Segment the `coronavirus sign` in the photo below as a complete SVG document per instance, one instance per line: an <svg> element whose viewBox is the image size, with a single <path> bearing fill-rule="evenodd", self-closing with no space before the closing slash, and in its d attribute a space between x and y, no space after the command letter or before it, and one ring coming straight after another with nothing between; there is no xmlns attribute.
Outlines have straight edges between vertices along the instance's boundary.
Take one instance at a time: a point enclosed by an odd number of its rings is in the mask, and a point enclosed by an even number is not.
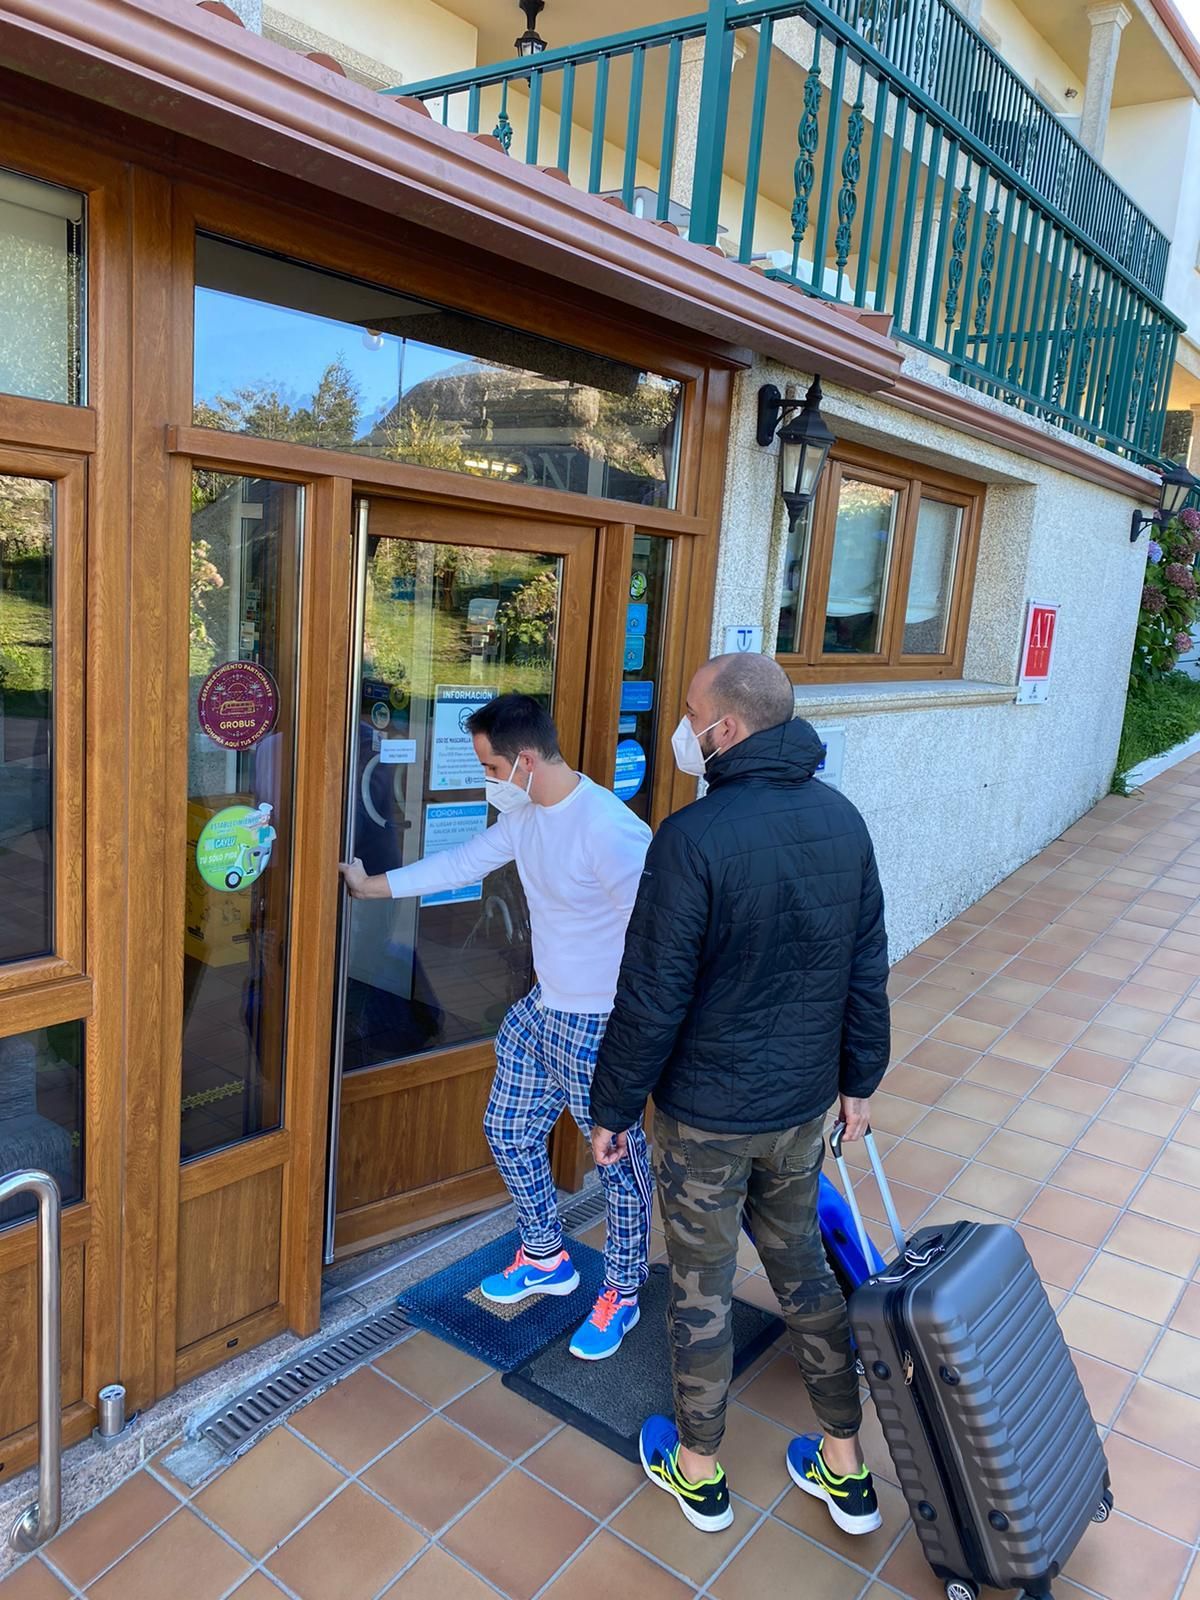
<svg viewBox="0 0 1200 1600"><path fill-rule="evenodd" d="M1059 606L1055 603L1029 601L1018 681L1017 704L1044 703L1048 697L1048 687L1058 629Z"/></svg>

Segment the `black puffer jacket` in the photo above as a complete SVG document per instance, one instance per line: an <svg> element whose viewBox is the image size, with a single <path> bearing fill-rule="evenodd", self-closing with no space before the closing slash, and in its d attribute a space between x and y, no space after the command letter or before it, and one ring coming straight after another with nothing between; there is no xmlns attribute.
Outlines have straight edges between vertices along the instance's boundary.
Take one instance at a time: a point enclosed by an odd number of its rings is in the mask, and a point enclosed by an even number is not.
<svg viewBox="0 0 1200 1600"><path fill-rule="evenodd" d="M627 938L615 1005L602 1045L591 1091L592 1122L615 1132L631 1126L652 1094L657 1107L686 1124L721 1133L767 1132L797 1125L826 1112L839 1093L868 1098L884 1075L889 1055L888 965L883 898L867 826L849 800L814 776L823 747L809 723L797 720L756 733L709 763L707 795L665 821L650 846Z"/></svg>

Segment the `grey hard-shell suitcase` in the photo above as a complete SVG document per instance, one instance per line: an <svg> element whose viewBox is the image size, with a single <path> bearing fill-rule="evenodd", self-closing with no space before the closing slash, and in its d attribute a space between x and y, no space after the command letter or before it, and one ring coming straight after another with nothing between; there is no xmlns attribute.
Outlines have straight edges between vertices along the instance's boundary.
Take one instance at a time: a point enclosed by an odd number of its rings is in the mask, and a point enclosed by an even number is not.
<svg viewBox="0 0 1200 1600"><path fill-rule="evenodd" d="M1044 1599L1091 1521L1106 1521L1112 1506L1108 1468L1094 1420L1057 1320L1018 1231L1009 1225L963 1222L920 1230L906 1240L896 1215L874 1140L868 1132L865 1142L897 1245L897 1257L853 1293L848 1303L854 1336L886 1440L925 1555L950 1600L975 1600L980 1584ZM842 1153L840 1125L829 1139L865 1252L865 1230Z"/></svg>

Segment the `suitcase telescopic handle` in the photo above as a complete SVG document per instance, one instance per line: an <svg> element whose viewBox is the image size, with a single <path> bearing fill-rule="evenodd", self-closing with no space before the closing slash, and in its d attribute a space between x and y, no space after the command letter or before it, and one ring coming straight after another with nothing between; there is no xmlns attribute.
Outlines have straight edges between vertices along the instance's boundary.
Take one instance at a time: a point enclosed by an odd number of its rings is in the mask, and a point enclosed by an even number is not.
<svg viewBox="0 0 1200 1600"><path fill-rule="evenodd" d="M843 1155L844 1122L839 1121L829 1134L829 1145L842 1181L845 1196L853 1218L865 1262L869 1264L874 1257L857 1201L849 1171ZM864 1134L864 1142L899 1256L905 1258L906 1240L872 1132L869 1125Z"/></svg>

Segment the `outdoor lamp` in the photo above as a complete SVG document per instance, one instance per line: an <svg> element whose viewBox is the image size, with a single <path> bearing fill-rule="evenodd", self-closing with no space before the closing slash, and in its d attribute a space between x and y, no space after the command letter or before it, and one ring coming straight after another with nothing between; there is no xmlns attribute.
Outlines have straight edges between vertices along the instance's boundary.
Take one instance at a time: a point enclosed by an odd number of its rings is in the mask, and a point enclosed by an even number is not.
<svg viewBox="0 0 1200 1600"><path fill-rule="evenodd" d="M789 514L789 531L794 531L803 510L812 500L835 437L821 415L822 390L819 377L814 379L803 401L783 397L776 385L765 385L759 390L757 440L760 446L768 447L777 434L780 446L780 473L781 493Z"/></svg>
<svg viewBox="0 0 1200 1600"><path fill-rule="evenodd" d="M536 19L544 8L545 0L518 0L519 7L525 16L527 24L525 31L514 41L514 47L517 55L523 57L534 56L547 50L547 43L536 30Z"/></svg>
<svg viewBox="0 0 1200 1600"><path fill-rule="evenodd" d="M1148 515L1135 510L1132 516L1130 538L1131 543L1136 541L1144 528L1167 522L1185 507L1189 495L1196 490L1200 490L1200 480L1181 464L1173 463L1162 473L1159 509Z"/></svg>

